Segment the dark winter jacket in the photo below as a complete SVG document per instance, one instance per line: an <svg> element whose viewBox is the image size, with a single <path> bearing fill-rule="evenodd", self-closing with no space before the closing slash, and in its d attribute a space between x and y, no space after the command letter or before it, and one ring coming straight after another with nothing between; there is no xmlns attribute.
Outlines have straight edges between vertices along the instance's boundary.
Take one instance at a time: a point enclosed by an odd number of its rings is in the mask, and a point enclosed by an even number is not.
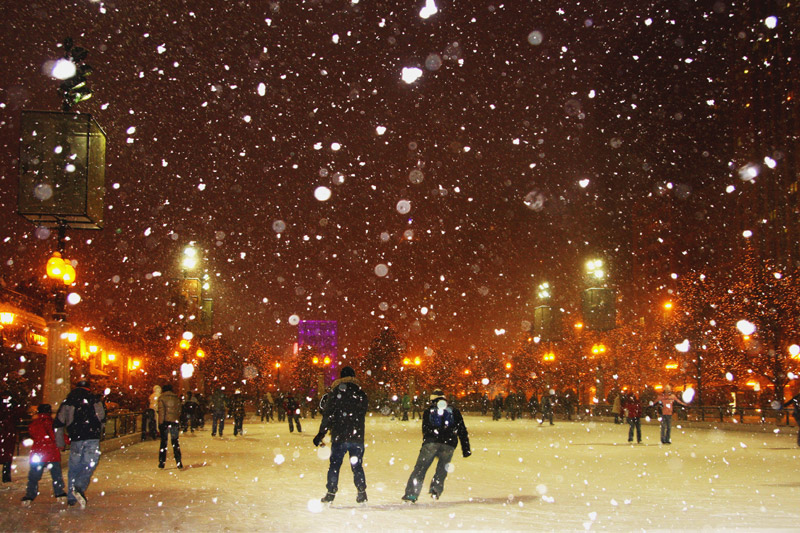
<svg viewBox="0 0 800 533"><path fill-rule="evenodd" d="M216 390L213 394L210 400L211 410L216 414L223 416L225 415L225 413L228 401L227 397L222 390Z"/></svg>
<svg viewBox="0 0 800 533"><path fill-rule="evenodd" d="M797 394L781 406L785 408L793 404L793 416L800 425L800 394Z"/></svg>
<svg viewBox="0 0 800 533"><path fill-rule="evenodd" d="M240 395L234 395L230 402L230 412L231 416L236 417L245 417L245 402L244 398Z"/></svg>
<svg viewBox="0 0 800 533"><path fill-rule="evenodd" d="M448 405L442 410L438 405L439 401L444 401L444 397L435 397L422 417L423 443L435 442L445 444L455 448L460 440L463 457L471 456L471 451L467 429L464 423L463 418L458 408Z"/></svg>
<svg viewBox="0 0 800 533"><path fill-rule="evenodd" d="M293 396L289 396L286 400L285 405L285 410L288 415L294 417L299 416L300 412L300 408L298 402Z"/></svg>
<svg viewBox="0 0 800 533"><path fill-rule="evenodd" d="M335 381L332 385L331 390L327 395L323 416L317 436L319 440L330 430L332 443L345 442L353 442L363 444L365 432L365 419L368 406L368 398L355 377L346 377Z"/></svg>
<svg viewBox="0 0 800 533"><path fill-rule="evenodd" d="M13 459L14 452L16 447L17 437L17 425L20 410L7 401L3 401L0 405L0 462L5 463L10 463Z"/></svg>
<svg viewBox="0 0 800 533"><path fill-rule="evenodd" d="M59 408L54 424L58 441L60 448L66 444L61 442L65 427L71 441L97 440L101 438L106 417L105 408L101 399L84 387L77 387L71 391Z"/></svg>
<svg viewBox="0 0 800 533"><path fill-rule="evenodd" d="M61 457L60 451L56 443L56 439L51 415L47 413L40 413L33 419L29 425L28 431L33 443L31 446L29 459L31 463L42 463L61 462Z"/></svg>

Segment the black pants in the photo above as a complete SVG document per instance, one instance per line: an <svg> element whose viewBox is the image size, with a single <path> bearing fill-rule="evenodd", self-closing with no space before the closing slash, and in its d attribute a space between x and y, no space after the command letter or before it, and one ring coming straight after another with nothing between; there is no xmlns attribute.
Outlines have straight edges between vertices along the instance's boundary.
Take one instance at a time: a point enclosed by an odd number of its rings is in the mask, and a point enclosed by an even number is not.
<svg viewBox="0 0 800 533"><path fill-rule="evenodd" d="M235 415L234 418L234 437L238 434L243 434L243 423L244 415Z"/></svg>
<svg viewBox="0 0 800 533"><path fill-rule="evenodd" d="M628 442L633 442L634 427L636 431L637 442L641 443L641 425L639 417L628 417L627 420L629 427Z"/></svg>
<svg viewBox="0 0 800 533"><path fill-rule="evenodd" d="M8 483L12 482L11 475L11 462L7 462L9 463L2 463L2 482L7 483Z"/></svg>
<svg viewBox="0 0 800 533"><path fill-rule="evenodd" d="M182 459L179 441L180 429L180 422L168 422L160 425L161 438L159 452L159 465L164 465L167 453L167 440L169 436L171 439L174 457L176 462L179 467L182 467Z"/></svg>
<svg viewBox="0 0 800 533"><path fill-rule="evenodd" d="M144 411L142 422L142 440L146 440L148 436L154 440L158 437L158 431L157 427L156 414L153 409L148 409Z"/></svg>
<svg viewBox="0 0 800 533"><path fill-rule="evenodd" d="M302 432L300 421L300 416L297 414L287 413L288 420L290 432L294 432L294 425L296 425L298 432Z"/></svg>

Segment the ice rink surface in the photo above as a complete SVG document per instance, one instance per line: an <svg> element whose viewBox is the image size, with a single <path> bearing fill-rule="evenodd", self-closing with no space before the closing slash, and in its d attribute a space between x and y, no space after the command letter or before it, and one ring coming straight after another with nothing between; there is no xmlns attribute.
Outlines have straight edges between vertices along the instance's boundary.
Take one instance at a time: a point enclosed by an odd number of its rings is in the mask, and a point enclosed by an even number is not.
<svg viewBox="0 0 800 533"><path fill-rule="evenodd" d="M166 470L157 469L157 442L149 441L103 455L88 493L88 508L68 507L55 503L47 473L40 484L40 495L29 508L20 507L28 469L19 458L11 489L0 493L0 531L23 531L469 531L661 531L734 530L747 531L800 530L800 452L793 429L769 433L673 427L673 445L660 445L657 423L643 424L643 444L627 444L627 426L601 422L570 422L557 420L555 426L541 426L532 419L491 421L490 417L466 416L474 455L465 459L457 449L442 499L434 502L426 496L431 468L420 501L412 506L400 500L421 443L420 420L404 422L373 414L367 421L367 446L365 459L369 504L356 506L352 474L345 462L336 499L332 507L323 509L318 500L325 494L328 448L315 448L311 442L320 420L304 419L302 434L290 434L285 424L245 420L245 436L210 437L210 428L181 436L185 470L176 470L170 448Z"/></svg>

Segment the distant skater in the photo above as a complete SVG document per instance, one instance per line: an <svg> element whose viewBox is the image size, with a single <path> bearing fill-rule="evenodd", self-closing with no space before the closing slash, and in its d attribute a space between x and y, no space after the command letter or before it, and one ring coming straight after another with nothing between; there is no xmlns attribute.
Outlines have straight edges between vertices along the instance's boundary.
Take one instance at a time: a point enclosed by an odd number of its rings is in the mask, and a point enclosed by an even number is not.
<svg viewBox="0 0 800 533"><path fill-rule="evenodd" d="M662 409L661 428L661 444L671 444L671 421L675 402L688 408L687 404L678 399L676 395L672 393L672 389L670 385L666 385L663 390L662 394L658 397L657 401L661 404Z"/></svg>

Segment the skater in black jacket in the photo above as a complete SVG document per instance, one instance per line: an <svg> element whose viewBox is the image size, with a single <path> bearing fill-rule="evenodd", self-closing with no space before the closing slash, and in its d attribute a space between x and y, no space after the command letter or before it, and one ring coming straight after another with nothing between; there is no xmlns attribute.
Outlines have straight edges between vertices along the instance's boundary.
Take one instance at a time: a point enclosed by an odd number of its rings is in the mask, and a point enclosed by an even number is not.
<svg viewBox="0 0 800 533"><path fill-rule="evenodd" d="M467 430L460 412L456 407L447 404L443 392L437 389L432 393L431 402L427 410L423 414L422 430L423 436L423 443L414 468L408 481L402 500L409 502L416 502L422 489L425 476L434 459L438 459L436 470L431 482L429 492L433 499L438 499L442 494L448 466L451 460L456 447L460 440L463 458L470 457L471 451Z"/></svg>
<svg viewBox="0 0 800 533"><path fill-rule="evenodd" d="M354 477L354 482L358 492L356 502L361 503L367 502L366 483L363 466L365 421L368 404L367 396L356 379L354 370L348 366L341 368L340 379L332 383L331 390L325 396L325 400L322 406L323 416L318 433L313 440L314 446L320 446L327 432L331 431L331 450L330 463L327 478L327 494L320 500L325 503L332 502L338 489L339 473L345 454L349 452L350 462Z"/></svg>

